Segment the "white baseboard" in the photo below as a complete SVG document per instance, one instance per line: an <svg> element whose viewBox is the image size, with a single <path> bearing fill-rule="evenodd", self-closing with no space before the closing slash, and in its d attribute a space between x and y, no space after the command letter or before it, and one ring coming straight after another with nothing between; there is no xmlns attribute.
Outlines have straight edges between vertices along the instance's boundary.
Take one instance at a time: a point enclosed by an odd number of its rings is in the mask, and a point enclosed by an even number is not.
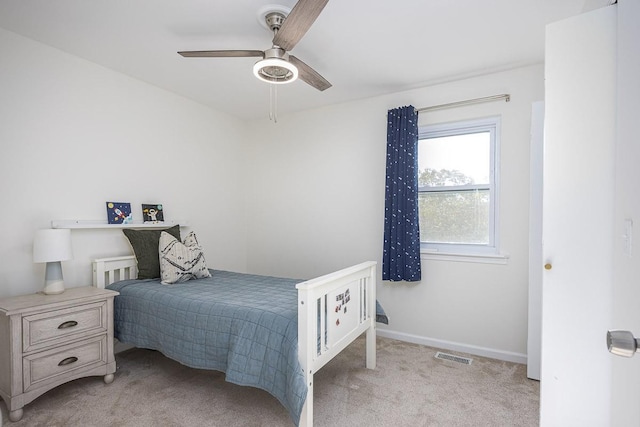
<svg viewBox="0 0 640 427"><path fill-rule="evenodd" d="M419 336L385 329L377 328L377 335L379 336L398 340L427 346L445 350L456 351L489 358L522 364L527 364L527 355L519 353L504 351L460 343Z"/></svg>

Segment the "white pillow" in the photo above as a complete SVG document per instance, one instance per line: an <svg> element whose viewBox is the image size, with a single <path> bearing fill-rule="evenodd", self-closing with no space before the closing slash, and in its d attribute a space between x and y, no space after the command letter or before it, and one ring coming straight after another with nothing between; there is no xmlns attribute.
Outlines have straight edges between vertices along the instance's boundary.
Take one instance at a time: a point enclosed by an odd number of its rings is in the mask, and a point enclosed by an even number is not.
<svg viewBox="0 0 640 427"><path fill-rule="evenodd" d="M160 236L159 245L159 255L161 279L161 283L167 285L187 281L191 279L211 277L206 265L205 258L202 249L198 244L196 236L194 232L190 232L184 239L183 243L170 234L163 231Z"/></svg>

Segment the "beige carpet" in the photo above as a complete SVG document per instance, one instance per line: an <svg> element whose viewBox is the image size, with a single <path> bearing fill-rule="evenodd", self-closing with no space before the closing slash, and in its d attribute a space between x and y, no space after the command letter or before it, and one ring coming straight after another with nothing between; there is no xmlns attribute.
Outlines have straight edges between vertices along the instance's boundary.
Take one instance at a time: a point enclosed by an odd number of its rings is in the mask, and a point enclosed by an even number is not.
<svg viewBox="0 0 640 427"><path fill-rule="evenodd" d="M436 349L378 337L378 365L375 371L364 368L364 339L360 338L315 376L315 426L537 426L539 417L539 382L526 379L526 366L472 356L474 362L469 366L454 362L435 359ZM98 377L80 379L50 391L25 407L23 419L15 424L8 421L5 404L1 404L6 427L47 426L293 426L283 407L270 395L260 390L226 383L222 373L190 369L164 357L156 351L133 349L116 355L118 369L114 383L107 385Z"/></svg>

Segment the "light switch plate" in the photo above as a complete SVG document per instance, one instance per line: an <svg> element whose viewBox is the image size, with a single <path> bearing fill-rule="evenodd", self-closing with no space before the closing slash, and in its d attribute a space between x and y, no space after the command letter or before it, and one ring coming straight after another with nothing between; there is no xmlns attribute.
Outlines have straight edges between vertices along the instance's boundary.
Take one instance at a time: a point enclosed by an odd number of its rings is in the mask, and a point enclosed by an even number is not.
<svg viewBox="0 0 640 427"><path fill-rule="evenodd" d="M626 255L630 257L632 256L632 252L633 230L633 219L624 219L624 228L623 243L624 245L623 250Z"/></svg>

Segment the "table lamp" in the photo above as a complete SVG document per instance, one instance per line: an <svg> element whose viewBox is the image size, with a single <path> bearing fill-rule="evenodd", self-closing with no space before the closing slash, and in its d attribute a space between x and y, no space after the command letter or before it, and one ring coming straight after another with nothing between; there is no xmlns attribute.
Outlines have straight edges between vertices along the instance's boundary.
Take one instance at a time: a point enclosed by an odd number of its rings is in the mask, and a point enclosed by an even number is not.
<svg viewBox="0 0 640 427"><path fill-rule="evenodd" d="M46 262L45 284L43 292L46 294L59 294L65 291L62 272L61 261L72 260L71 229L42 229L37 231L34 238L33 255L33 262L38 263Z"/></svg>

